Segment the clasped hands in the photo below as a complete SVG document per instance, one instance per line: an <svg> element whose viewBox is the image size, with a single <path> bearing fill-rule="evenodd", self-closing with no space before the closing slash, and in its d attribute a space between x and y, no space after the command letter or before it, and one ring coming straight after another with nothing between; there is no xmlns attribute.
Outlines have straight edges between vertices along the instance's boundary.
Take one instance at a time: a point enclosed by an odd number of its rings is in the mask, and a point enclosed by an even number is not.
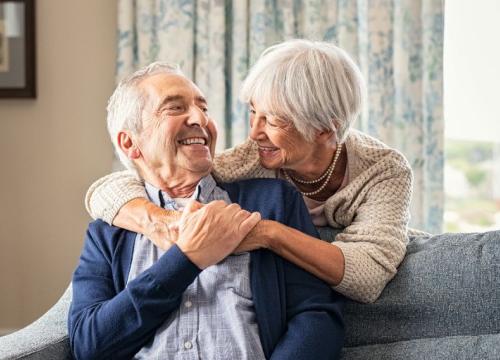
<svg viewBox="0 0 500 360"><path fill-rule="evenodd" d="M214 201L205 205L191 199L186 207L180 212L159 209L152 224L146 231L145 235L159 247L165 250L175 243L191 261L201 269L205 268L219 262L232 253L238 253L268 247L268 227L272 221L262 220L259 212L251 213L243 209L237 204L228 204L220 200Z"/></svg>

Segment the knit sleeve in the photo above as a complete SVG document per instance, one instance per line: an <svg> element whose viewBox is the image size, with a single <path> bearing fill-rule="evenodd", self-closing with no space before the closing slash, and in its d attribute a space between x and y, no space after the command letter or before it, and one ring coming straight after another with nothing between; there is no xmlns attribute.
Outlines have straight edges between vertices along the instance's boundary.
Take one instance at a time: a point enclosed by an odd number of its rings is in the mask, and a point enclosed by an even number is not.
<svg viewBox="0 0 500 360"><path fill-rule="evenodd" d="M231 182L253 178L276 178L275 171L264 169L260 164L257 144L253 141L249 139L248 140L215 156L213 174L216 179L222 182Z"/></svg>
<svg viewBox="0 0 500 360"><path fill-rule="evenodd" d="M355 213L352 223L339 234L333 244L339 247L342 251L345 259L344 276L341 283L333 288L348 297L361 302L367 303L374 302L380 295L385 286L395 275L398 267L406 254L407 234L407 226L409 219L409 207L412 189L412 179L411 168L407 168L388 174L371 185L363 197Z"/></svg>
<svg viewBox="0 0 500 360"><path fill-rule="evenodd" d="M110 225L122 206L131 200L135 198L147 197L143 182L134 171L126 170L125 171L115 172L101 178L94 182L88 190L85 199L85 206L90 215L95 219L102 219Z"/></svg>

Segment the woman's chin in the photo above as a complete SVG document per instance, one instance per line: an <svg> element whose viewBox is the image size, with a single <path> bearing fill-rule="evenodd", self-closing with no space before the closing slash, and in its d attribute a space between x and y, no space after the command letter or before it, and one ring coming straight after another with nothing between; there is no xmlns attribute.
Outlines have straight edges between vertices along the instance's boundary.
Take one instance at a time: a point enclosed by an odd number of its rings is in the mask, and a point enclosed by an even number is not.
<svg viewBox="0 0 500 360"><path fill-rule="evenodd" d="M281 152L277 149L273 151L259 149L259 158L261 166L267 169L277 169L281 168L282 164L282 159Z"/></svg>
<svg viewBox="0 0 500 360"><path fill-rule="evenodd" d="M262 157L258 160L260 160L260 165L266 169L274 170L275 169L279 169L282 167L282 163L281 159L274 159L262 158Z"/></svg>

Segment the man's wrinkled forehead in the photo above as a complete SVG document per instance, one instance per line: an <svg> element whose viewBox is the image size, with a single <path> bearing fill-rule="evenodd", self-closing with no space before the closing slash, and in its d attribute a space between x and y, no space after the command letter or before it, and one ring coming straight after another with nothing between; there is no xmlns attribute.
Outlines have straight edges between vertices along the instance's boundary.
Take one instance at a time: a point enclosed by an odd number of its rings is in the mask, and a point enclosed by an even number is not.
<svg viewBox="0 0 500 360"><path fill-rule="evenodd" d="M139 83L139 88L146 97L146 102L155 108L161 103L168 101L194 99L199 102L202 102L206 104L206 100L197 86L190 80L184 76L177 74L172 74L160 73L149 76Z"/></svg>

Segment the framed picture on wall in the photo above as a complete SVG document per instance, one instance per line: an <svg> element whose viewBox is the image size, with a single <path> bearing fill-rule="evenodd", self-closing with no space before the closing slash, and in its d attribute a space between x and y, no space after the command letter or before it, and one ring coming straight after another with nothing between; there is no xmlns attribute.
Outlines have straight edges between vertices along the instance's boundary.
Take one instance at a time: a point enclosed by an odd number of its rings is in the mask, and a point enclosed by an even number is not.
<svg viewBox="0 0 500 360"><path fill-rule="evenodd" d="M35 17L34 0L0 0L0 98L36 98L35 29Z"/></svg>

